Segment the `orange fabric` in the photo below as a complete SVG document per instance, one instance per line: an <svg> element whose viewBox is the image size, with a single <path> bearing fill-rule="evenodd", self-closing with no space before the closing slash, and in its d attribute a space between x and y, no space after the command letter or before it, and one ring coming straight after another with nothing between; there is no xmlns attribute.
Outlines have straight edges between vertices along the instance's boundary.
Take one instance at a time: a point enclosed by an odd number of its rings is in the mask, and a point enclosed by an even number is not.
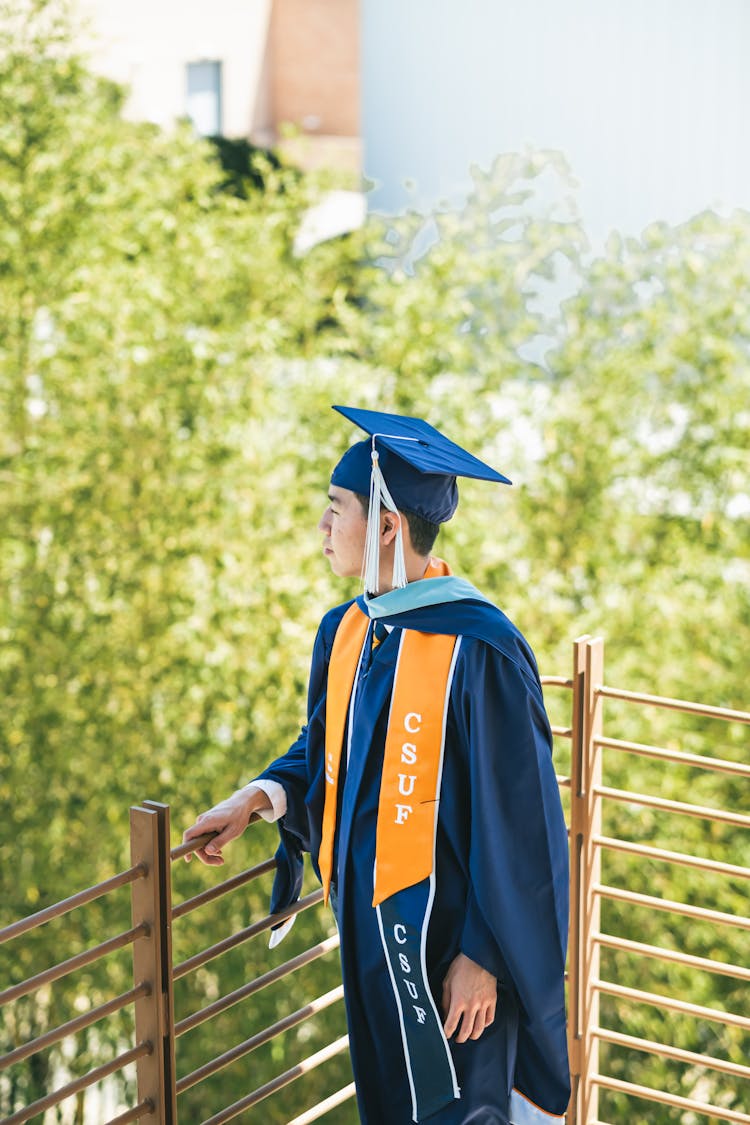
<svg viewBox="0 0 750 1125"><path fill-rule="evenodd" d="M329 665L326 707L325 756L325 770L326 784L319 864L325 899L328 901L332 872L340 761L346 729L349 704L359 659L369 624L369 618L353 603L342 618L336 633Z"/></svg>
<svg viewBox="0 0 750 1125"><path fill-rule="evenodd" d="M445 561L436 557L430 557L423 579L439 577L451 576L453 572Z"/></svg>
<svg viewBox="0 0 750 1125"><path fill-rule="evenodd" d="M433 864L435 822L439 792L446 696L456 638L404 630L393 690L380 792L376 843L376 873L374 906L402 888L415 884L430 874ZM332 876L340 765L346 733L350 701L359 660L369 625L369 618L353 602L338 626L329 663L326 708L325 763L326 785L319 862L325 898L327 902ZM431 559L424 578L449 575L451 571L441 559Z"/></svg>
<svg viewBox="0 0 750 1125"><path fill-rule="evenodd" d="M401 889L415 884L430 875L433 867L435 826L439 797L443 743L443 732L450 672L456 640L455 636L427 634L404 629L394 686L386 742L377 820L374 907Z"/></svg>

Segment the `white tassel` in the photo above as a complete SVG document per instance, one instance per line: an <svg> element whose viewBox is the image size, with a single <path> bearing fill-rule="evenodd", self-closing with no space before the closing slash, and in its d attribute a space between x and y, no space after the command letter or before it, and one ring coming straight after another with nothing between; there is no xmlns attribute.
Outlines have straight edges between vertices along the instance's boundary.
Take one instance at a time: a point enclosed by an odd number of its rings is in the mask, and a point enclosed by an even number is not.
<svg viewBox="0 0 750 1125"><path fill-rule="evenodd" d="M365 551L363 570L364 587L367 593L379 594L379 547L380 525L380 482L382 478L378 463L378 453L373 449Z"/></svg>
<svg viewBox="0 0 750 1125"><path fill-rule="evenodd" d="M392 577L392 585L393 589L406 587L408 584L405 561L401 523L399 523L396 534L393 572Z"/></svg>
<svg viewBox="0 0 750 1125"><path fill-rule="evenodd" d="M377 594L380 592L380 512L382 502L390 512L397 513L397 509L384 480L379 464L379 456L375 448L373 437L372 465L363 575L365 592ZM399 521L395 541L392 588L403 588L408 584L406 570L401 521L399 516Z"/></svg>

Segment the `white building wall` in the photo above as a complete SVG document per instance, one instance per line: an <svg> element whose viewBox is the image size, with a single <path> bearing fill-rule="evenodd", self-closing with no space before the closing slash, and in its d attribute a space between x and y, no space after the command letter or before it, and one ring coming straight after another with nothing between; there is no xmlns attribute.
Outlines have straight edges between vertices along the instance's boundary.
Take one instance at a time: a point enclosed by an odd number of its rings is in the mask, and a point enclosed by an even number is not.
<svg viewBox="0 0 750 1125"><path fill-rule="evenodd" d="M265 61L272 0L94 0L76 0L77 10L90 26L83 42L95 69L125 84L132 92L126 109L130 116L168 126L187 113L187 63L214 59L222 61L222 131L229 136L244 136L261 131L267 124Z"/></svg>
<svg viewBox="0 0 750 1125"><path fill-rule="evenodd" d="M707 207L721 205L750 207L750 154L746 124L750 111L750 2L744 0L492 0L362 0L362 124L365 175L378 185L370 197L370 207L393 212L408 203L430 203L462 193L472 161L488 168L497 153L535 147L563 150L580 182L579 202L592 235L598 239L613 227L634 234L655 218L678 222Z"/></svg>

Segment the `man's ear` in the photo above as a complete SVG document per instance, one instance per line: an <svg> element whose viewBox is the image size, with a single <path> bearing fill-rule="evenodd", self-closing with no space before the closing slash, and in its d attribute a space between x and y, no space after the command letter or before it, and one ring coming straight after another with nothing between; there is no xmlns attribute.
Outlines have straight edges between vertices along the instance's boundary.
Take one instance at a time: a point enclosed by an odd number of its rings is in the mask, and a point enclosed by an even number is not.
<svg viewBox="0 0 750 1125"><path fill-rule="evenodd" d="M401 517L398 513L386 510L381 515L381 537L384 546L387 546L395 540L396 534L402 522Z"/></svg>

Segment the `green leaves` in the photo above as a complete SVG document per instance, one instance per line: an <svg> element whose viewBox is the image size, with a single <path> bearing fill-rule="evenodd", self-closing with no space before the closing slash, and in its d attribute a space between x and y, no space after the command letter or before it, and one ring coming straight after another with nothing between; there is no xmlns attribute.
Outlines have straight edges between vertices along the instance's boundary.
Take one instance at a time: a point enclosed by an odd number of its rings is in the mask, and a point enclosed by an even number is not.
<svg viewBox="0 0 750 1125"><path fill-rule="evenodd" d="M182 126L169 133L121 118L122 93L90 73L72 48L64 10L51 0L27 0L0 8L0 526L0 681L4 702L0 747L0 793L9 809L0 838L1 900L8 921L72 893L127 864L127 808L149 796L172 804L175 832L287 747L303 716L308 659L317 622L325 608L356 592L356 583L335 584L319 554L316 530L331 467L352 437L329 410L336 401L422 414L512 477L512 491L466 481L458 518L442 532L437 549L500 604L530 638L544 671L567 672L572 637L587 631L606 635L609 682L744 707L750 625L750 501L747 488L750 228L747 215L701 215L677 229L655 224L639 240L613 236L601 258L588 258L569 173L559 153L504 154L489 170L476 169L466 203L386 220L371 216L362 230L294 256L294 239L303 214L328 183L268 161L261 190L226 192L214 149ZM60 935L42 933L14 953L13 979L58 956ZM237 866L269 854L276 834L260 827L237 847ZM179 939L185 956L217 936L213 913ZM265 909L265 887L227 909L226 926ZM86 932L100 937L111 923L94 905ZM239 960L220 979L223 992L245 979ZM212 876L192 869L181 874L186 894ZM17 1017L43 1026L51 1015L43 1005ZM60 1011L78 995L76 982L55 994ZM649 788L655 778L640 765L627 782ZM698 750L708 736L691 726L681 734ZM704 798L737 801L727 782ZM295 928L301 942L318 924L301 919ZM727 753L746 752L734 731ZM693 831L695 849L713 845Z"/></svg>

